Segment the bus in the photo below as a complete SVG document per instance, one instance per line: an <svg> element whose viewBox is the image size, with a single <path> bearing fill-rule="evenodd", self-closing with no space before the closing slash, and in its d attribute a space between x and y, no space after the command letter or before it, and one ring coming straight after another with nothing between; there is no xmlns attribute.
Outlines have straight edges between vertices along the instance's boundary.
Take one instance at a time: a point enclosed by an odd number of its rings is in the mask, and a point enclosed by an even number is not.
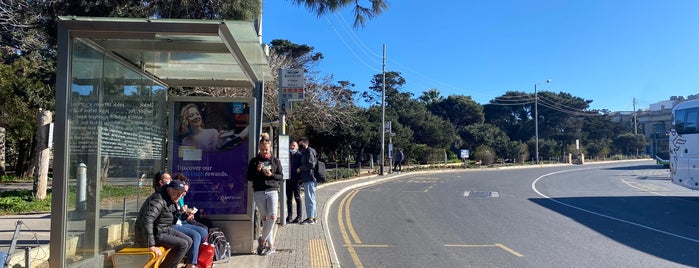
<svg viewBox="0 0 699 268"><path fill-rule="evenodd" d="M670 131L669 141L670 161L670 177L673 183L695 190L699 189L699 100L692 100L683 102L675 106L672 111L672 127Z"/></svg>

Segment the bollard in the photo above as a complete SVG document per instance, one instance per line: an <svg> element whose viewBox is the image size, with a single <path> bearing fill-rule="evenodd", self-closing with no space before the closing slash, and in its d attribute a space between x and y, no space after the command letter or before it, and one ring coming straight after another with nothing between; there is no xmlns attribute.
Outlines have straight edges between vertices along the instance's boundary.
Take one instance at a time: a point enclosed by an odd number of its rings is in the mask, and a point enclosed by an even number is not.
<svg viewBox="0 0 699 268"><path fill-rule="evenodd" d="M86 208L86 203L87 181L87 166L83 163L79 163L77 170L77 183L76 206L76 211L81 212L85 212Z"/></svg>
<svg viewBox="0 0 699 268"><path fill-rule="evenodd" d="M31 268L31 260L30 255L31 249L30 247L26 247L25 250L25 267L29 268L30 266Z"/></svg>

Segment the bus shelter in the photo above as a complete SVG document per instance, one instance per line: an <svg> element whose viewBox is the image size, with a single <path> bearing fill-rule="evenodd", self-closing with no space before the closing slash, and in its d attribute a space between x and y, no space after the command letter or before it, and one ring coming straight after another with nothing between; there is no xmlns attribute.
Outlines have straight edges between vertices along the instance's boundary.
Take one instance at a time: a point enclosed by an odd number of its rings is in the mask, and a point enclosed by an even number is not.
<svg viewBox="0 0 699 268"><path fill-rule="evenodd" d="M237 189L217 199L220 203L199 203L208 209L210 222L223 230L230 242L232 253L249 253L253 247L253 216L252 195L246 181L232 175L236 171L216 171L217 166L226 165L226 161L247 162L254 154L261 126L263 81L271 77L265 48L261 42L259 23L249 21L216 21L194 20L61 17L58 24L58 47L54 168L52 187L51 237L49 262L51 267L102 267L113 252L133 241L135 219L141 204L153 190L152 176L162 170L180 171L203 180L209 178L224 187ZM217 144L212 152L185 143L181 110L191 104L199 108L203 118L209 115L210 124L224 128L231 138L225 143ZM253 97L244 99L168 97L168 87L230 87L251 89ZM216 164L194 167L192 161L209 161ZM218 154L225 149L228 154L223 161ZM224 182L235 179L236 184Z"/></svg>

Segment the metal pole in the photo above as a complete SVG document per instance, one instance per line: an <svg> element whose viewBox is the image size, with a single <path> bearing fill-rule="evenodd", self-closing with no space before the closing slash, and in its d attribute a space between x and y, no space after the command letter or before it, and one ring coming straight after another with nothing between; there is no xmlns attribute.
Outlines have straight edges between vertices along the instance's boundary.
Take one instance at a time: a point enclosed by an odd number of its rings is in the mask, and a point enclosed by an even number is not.
<svg viewBox="0 0 699 268"><path fill-rule="evenodd" d="M285 105L283 97L282 82L283 76L281 67L278 71L279 83L279 90L278 94L279 104L279 121L280 135L286 135L285 124L285 118L286 120L285 111ZM281 183L279 198L280 215L279 220L280 224L283 226L286 224L285 215L287 215L286 200L287 199L286 192L286 181L283 180ZM279 156L283 153L289 153L285 152L278 151ZM280 143L277 148L281 148ZM291 179L289 178L283 178L286 179Z"/></svg>
<svg viewBox="0 0 699 268"><path fill-rule="evenodd" d="M535 149L536 147L535 156L536 164L539 164L539 145L538 124L538 100L537 85L535 82L534 86L535 94Z"/></svg>
<svg viewBox="0 0 699 268"><path fill-rule="evenodd" d="M384 157L385 135L385 81L386 83L385 74L385 68L386 50L386 46L387 45L383 44L383 50L382 73L382 98L381 103L382 107L381 112L382 110L381 121L381 151L380 162L381 160L380 167L380 175L384 175L385 155Z"/></svg>
<svg viewBox="0 0 699 268"><path fill-rule="evenodd" d="M535 145L536 149L535 156L536 164L539 164L539 144L538 123L538 98L537 83L534 84L535 96L535 140L536 138ZM548 79L547 78L546 83L550 83L551 81L552 80Z"/></svg>

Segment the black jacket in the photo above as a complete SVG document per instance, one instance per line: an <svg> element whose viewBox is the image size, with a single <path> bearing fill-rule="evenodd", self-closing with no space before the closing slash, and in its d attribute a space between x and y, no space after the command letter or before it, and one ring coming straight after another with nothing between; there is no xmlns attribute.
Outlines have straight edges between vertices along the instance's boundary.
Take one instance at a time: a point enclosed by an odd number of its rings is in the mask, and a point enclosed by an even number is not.
<svg viewBox="0 0 699 268"><path fill-rule="evenodd" d="M312 181L316 181L314 174L314 169L317 163L317 154L315 150L310 147L305 148L307 149L302 149L301 154L301 158L299 178L304 183Z"/></svg>
<svg viewBox="0 0 699 268"><path fill-rule="evenodd" d="M177 205L172 201L167 193L167 186L159 188L145 200L139 211L139 214L135 223L135 241L137 245L145 247L155 246L157 241L159 240L159 234L172 227L176 222Z"/></svg>
<svg viewBox="0 0 699 268"><path fill-rule="evenodd" d="M248 181L252 181L252 186L254 191L262 191L270 189L279 189L281 181L283 180L283 172L281 163L278 158L274 157L268 160L261 158L259 155L254 158L250 160L248 167L247 176ZM263 162L268 161L271 167L272 176L266 177L263 171L258 171L257 166L259 162Z"/></svg>
<svg viewBox="0 0 699 268"><path fill-rule="evenodd" d="M293 185L297 185L299 183L300 179L300 175L297 171L297 170L301 165L302 156L300 151L298 151L294 152L296 153L290 154L290 178L286 181Z"/></svg>

